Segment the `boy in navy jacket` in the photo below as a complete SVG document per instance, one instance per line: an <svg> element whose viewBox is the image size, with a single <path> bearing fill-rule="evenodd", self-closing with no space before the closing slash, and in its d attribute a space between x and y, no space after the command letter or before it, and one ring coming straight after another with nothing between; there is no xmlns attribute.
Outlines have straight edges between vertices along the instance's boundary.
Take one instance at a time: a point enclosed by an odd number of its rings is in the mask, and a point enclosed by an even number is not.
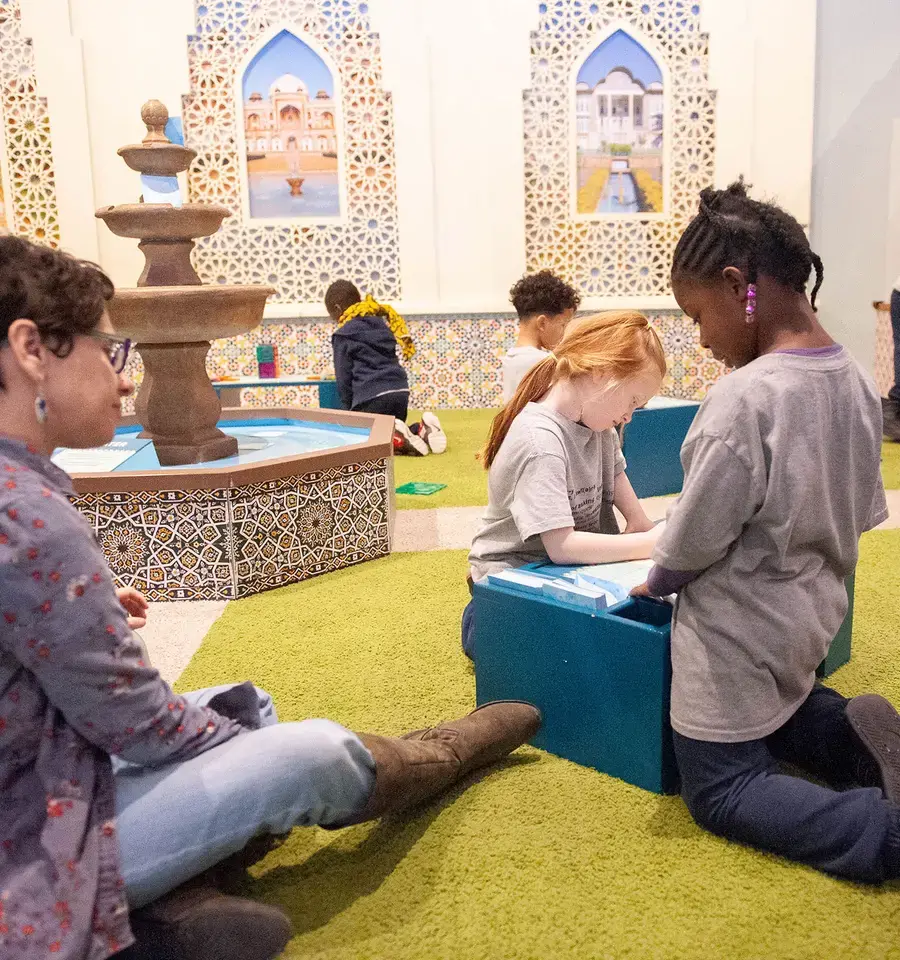
<svg viewBox="0 0 900 960"><path fill-rule="evenodd" d="M413 356L415 349L404 320L391 307L377 303L370 295L363 300L356 286L349 281L339 280L332 283L326 292L325 304L329 317L339 325L332 336L335 376L342 403L348 410L393 416L395 420L394 446L397 452L421 455L446 452L447 439L436 414L425 412L420 423L407 425L409 394L408 377L397 356L398 343L406 360Z"/></svg>

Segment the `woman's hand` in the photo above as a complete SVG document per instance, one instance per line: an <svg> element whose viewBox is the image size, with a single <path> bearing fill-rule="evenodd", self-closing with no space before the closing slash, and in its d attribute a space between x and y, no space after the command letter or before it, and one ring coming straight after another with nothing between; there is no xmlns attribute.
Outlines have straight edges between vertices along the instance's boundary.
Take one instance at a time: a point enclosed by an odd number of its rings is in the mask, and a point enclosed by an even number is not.
<svg viewBox="0 0 900 960"><path fill-rule="evenodd" d="M123 587L116 590L117 597L128 615L128 625L133 630L141 629L146 625L149 606L145 597L133 587Z"/></svg>
<svg viewBox="0 0 900 960"><path fill-rule="evenodd" d="M636 586L631 590L629 595L635 597L643 597L656 599L650 591L648 585L645 581L644 583Z"/></svg>

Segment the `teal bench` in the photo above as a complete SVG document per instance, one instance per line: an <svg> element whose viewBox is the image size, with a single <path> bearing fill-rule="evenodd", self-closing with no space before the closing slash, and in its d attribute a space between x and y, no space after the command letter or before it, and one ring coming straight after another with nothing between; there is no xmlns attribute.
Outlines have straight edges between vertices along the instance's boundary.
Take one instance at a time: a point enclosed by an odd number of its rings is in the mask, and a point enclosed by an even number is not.
<svg viewBox="0 0 900 960"><path fill-rule="evenodd" d="M306 386L314 386L318 388L319 408L324 409L343 409L335 379L313 379L301 377L282 376L275 378L243 377L233 380L211 381L219 397L223 407L241 407L241 390L245 389L279 387Z"/></svg>

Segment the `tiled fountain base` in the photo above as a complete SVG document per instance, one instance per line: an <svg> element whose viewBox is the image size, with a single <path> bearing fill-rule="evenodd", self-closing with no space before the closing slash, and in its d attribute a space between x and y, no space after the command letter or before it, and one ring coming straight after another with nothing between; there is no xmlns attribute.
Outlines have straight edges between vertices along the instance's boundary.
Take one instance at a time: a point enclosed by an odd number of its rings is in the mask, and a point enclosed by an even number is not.
<svg viewBox="0 0 900 960"><path fill-rule="evenodd" d="M136 587L152 601L237 599L389 554L393 522L393 463L391 456L392 419L339 412L303 411L304 419L371 428L368 441L336 449L223 470L186 467L177 471L73 476L78 495L74 503L90 521L118 583ZM251 421L261 413L241 412Z"/></svg>
<svg viewBox="0 0 900 960"><path fill-rule="evenodd" d="M390 553L388 461L381 459L237 487L194 491L172 490L85 494L74 501L91 523L119 584L135 586L151 600L214 600L237 599Z"/></svg>

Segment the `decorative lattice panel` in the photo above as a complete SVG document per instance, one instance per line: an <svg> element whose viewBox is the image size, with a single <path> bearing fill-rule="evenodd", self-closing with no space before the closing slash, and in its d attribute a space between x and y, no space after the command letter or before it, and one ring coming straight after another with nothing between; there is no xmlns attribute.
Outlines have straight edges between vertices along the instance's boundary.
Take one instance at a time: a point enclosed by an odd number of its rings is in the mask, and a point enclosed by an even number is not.
<svg viewBox="0 0 900 960"><path fill-rule="evenodd" d="M668 275L675 242L695 211L699 190L713 183L714 143L714 95L707 87L708 38L700 32L699 3L680 0L549 0L540 4L539 28L532 35L531 66L532 85L525 95L526 256L529 270L549 268L559 272L588 296L653 296L669 294ZM670 191L669 216L644 221L625 215L594 221L578 220L570 214L573 186L573 71L596 46L591 37L599 38L617 23L639 40L646 38L657 48L669 75L666 121Z"/></svg>
<svg viewBox="0 0 900 960"><path fill-rule="evenodd" d="M890 315L888 310L878 310L876 314L874 376L875 381L882 396L887 396L889 391L894 386L894 360L893 337Z"/></svg>
<svg viewBox="0 0 900 960"><path fill-rule="evenodd" d="M55 247L60 239L49 120L46 101L38 96L31 39L21 36L20 0L0 0L0 93L9 181L6 185L9 194L4 197L7 218L14 231L35 242Z"/></svg>
<svg viewBox="0 0 900 960"><path fill-rule="evenodd" d="M215 236L199 242L194 254L195 266L204 283L265 283L277 287L276 302L321 302L331 281L345 277L380 299L398 299L400 287L392 106L390 96L382 87L379 38L370 28L367 3L353 0L197 0L197 34L189 39L191 94L185 98L183 116L186 142L199 151L189 174L190 200L224 203L235 213ZM239 156L237 123L242 122L238 109L236 69L260 39L279 26L301 37L313 38L329 55L340 76L342 95L341 163L346 187L346 209L341 223L257 226L242 221L240 179L244 174L244 158Z"/></svg>

